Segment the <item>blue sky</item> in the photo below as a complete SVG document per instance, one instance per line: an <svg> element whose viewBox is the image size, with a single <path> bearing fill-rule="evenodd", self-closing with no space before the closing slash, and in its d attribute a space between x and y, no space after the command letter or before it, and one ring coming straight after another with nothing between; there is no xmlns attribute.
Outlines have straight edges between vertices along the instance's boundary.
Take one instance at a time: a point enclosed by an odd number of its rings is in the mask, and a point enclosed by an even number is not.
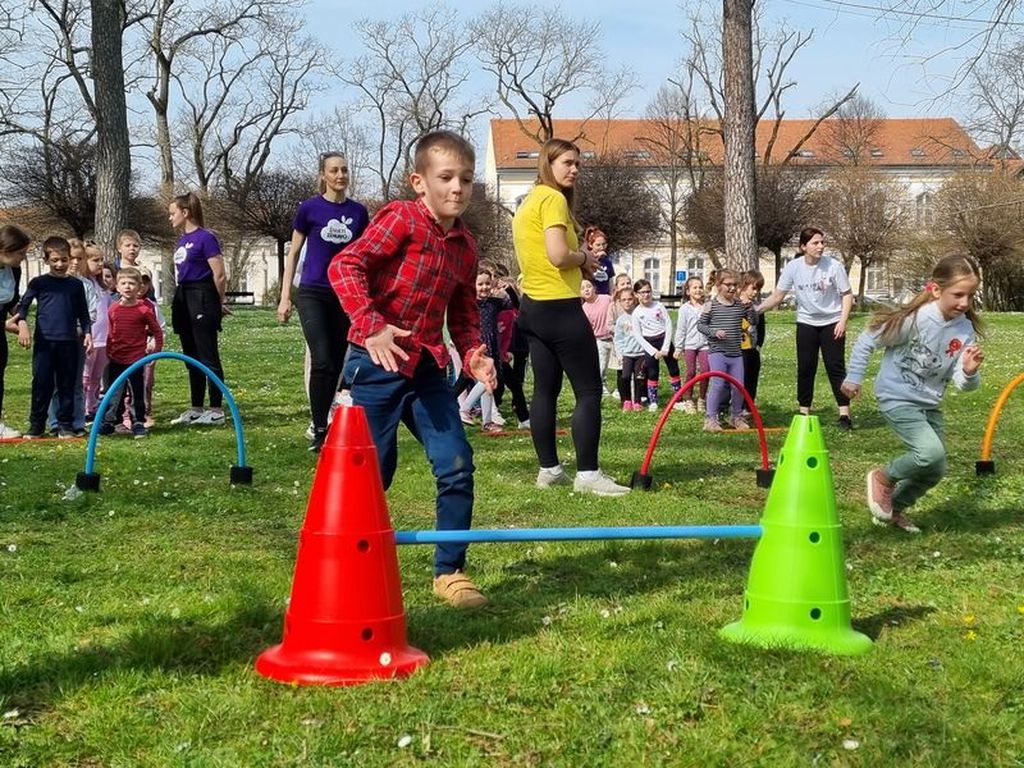
<svg viewBox="0 0 1024 768"><path fill-rule="evenodd" d="M785 19L790 27L806 31L814 28L814 37L788 70L798 85L789 93L785 104L788 117L807 117L829 92L844 91L859 81L862 93L880 105L887 116L950 115L964 120L963 99L932 99L955 67L958 54L943 55L928 65L929 84L915 58L934 52L962 38L966 26L933 21L920 25L910 41L902 40L896 22L883 19L871 8L884 0L773 0L765 6L770 19ZM686 23L686 14L678 1L646 0L631 3L620 0L561 0L560 7L565 15L591 18L600 22L603 34L599 42L612 66L627 62L637 73L641 86L625 106L624 116L641 115L649 98L674 70L682 52L680 30ZM361 46L351 23L357 18L390 19L426 5L422 0L384 0L376 11L372 4L355 5L334 0L312 0L307 13L311 30L345 58L357 56ZM466 19L486 8L490 3L462 2L455 12ZM572 105L558 116L572 117ZM481 80L482 87L489 87L489 81Z"/></svg>

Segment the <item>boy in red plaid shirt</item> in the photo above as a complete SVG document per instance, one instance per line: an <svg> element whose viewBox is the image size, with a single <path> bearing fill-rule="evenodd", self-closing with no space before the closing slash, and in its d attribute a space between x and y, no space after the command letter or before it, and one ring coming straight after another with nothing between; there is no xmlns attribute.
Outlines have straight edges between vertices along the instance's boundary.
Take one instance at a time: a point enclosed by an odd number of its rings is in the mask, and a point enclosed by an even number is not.
<svg viewBox="0 0 1024 768"><path fill-rule="evenodd" d="M436 517L438 530L469 530L473 503L473 457L445 371L449 358L442 334L446 314L449 332L469 374L492 390L496 383L495 365L481 342L476 296L477 250L473 237L459 217L471 201L476 153L464 138L447 130L426 134L417 144L411 181L417 200L392 202L379 211L362 236L336 255L327 271L331 283L352 323L344 379L351 383L352 404L364 407L377 451L384 488L390 487L397 464L397 429L403 421L424 448L437 481ZM440 544L435 549L434 592L456 607L469 608L486 604L486 598L464 573L467 544Z"/></svg>

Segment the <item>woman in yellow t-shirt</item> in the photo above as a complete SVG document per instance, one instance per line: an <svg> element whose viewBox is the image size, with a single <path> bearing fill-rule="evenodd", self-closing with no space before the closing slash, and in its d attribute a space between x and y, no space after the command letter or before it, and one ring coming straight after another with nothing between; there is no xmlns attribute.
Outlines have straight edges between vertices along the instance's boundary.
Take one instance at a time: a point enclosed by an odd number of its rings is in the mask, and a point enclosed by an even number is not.
<svg viewBox="0 0 1024 768"><path fill-rule="evenodd" d="M531 434L540 465L536 485L542 489L570 482L559 461L555 437L555 414L564 372L568 377L576 399L571 425L577 461L576 491L615 497L629 492L629 488L619 485L598 469L598 446L600 438L602 385L592 329L581 306L580 287L584 269L589 273L597 267L596 255L579 245L577 225L572 212L580 159L579 148L571 142L552 138L540 150L537 182L517 210L512 224L514 246L522 278L523 293L518 324L528 342L535 386L530 411Z"/></svg>

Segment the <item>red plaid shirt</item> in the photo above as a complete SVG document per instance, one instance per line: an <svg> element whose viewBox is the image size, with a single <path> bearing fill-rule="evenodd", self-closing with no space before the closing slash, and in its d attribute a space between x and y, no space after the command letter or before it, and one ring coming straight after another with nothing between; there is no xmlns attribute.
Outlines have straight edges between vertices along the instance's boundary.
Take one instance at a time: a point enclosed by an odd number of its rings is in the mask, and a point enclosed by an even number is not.
<svg viewBox="0 0 1024 768"><path fill-rule="evenodd" d="M392 202L378 212L360 238L348 245L334 257L328 269L328 278L344 309L353 321L348 340L359 345L389 324L412 332L410 336L396 339L396 343L410 356L408 361L399 361L401 375L411 377L424 350L433 356L440 368L448 364L449 356L442 334L446 312L452 341L464 361L472 349L480 345L480 328L475 286L477 266L477 250L475 241L460 219L445 233L422 200Z"/></svg>

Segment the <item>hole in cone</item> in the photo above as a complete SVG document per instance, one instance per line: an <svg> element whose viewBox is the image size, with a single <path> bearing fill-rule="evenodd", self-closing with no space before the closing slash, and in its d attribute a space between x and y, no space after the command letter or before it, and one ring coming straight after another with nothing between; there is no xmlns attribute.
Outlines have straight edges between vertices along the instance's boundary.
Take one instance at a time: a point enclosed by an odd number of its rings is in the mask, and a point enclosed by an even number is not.
<svg viewBox="0 0 1024 768"><path fill-rule="evenodd" d="M352 464L356 466L360 466L364 463L365 459L364 454L357 452L351 456Z"/></svg>
<svg viewBox="0 0 1024 768"><path fill-rule="evenodd" d="M810 616L812 620L819 620L822 612L819 608L813 608L810 612Z"/></svg>
<svg viewBox="0 0 1024 768"><path fill-rule="evenodd" d="M364 553L368 551L370 547L368 540L359 540L357 543L357 550L362 553Z"/></svg>
<svg viewBox="0 0 1024 768"><path fill-rule="evenodd" d="M374 633L372 628L366 627L361 632L361 638L365 641L370 641L373 637Z"/></svg>
<svg viewBox="0 0 1024 768"><path fill-rule="evenodd" d="M809 538L810 542L815 544L819 542L821 537L819 533L815 531L809 534Z"/></svg>
<svg viewBox="0 0 1024 768"><path fill-rule="evenodd" d="M807 459L806 463L809 468L816 468L818 462L817 458L812 456Z"/></svg>

